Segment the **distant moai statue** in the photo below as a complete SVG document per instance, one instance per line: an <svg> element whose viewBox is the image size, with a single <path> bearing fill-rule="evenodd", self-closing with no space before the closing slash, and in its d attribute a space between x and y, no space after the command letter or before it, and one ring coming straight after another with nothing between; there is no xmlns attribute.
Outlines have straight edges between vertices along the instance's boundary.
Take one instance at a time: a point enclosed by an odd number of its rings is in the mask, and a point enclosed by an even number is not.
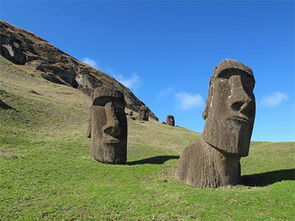
<svg viewBox="0 0 295 221"><path fill-rule="evenodd" d="M175 126L175 122L174 117L173 115L167 115L166 122L166 124L171 126Z"/></svg>
<svg viewBox="0 0 295 221"><path fill-rule="evenodd" d="M92 105L90 109L91 116L89 122L89 127L91 131L87 133L91 138L90 154L92 158L98 161L106 163L121 164L125 163L127 159L127 121L126 116L124 111L125 107L125 102L123 93L119 91L104 87L98 87L93 91L92 100Z"/></svg>
<svg viewBox="0 0 295 221"><path fill-rule="evenodd" d="M132 118L133 114L133 111L130 111L129 113L129 117L130 115Z"/></svg>
<svg viewBox="0 0 295 221"><path fill-rule="evenodd" d="M182 153L179 161L176 173L176 178L182 182L199 188L208 187L215 187L229 185L235 185L239 183L240 173L240 158L248 155L255 115L255 98L253 92L255 82L252 70L245 65L235 60L227 59L221 62L214 70L213 76L211 77L205 111L203 113L203 117L206 121L203 133L199 142L185 148Z"/></svg>
<svg viewBox="0 0 295 221"><path fill-rule="evenodd" d="M139 118L137 119L144 121L148 121L148 116L149 118L148 112L148 108L145 106L141 106L140 109L139 114Z"/></svg>

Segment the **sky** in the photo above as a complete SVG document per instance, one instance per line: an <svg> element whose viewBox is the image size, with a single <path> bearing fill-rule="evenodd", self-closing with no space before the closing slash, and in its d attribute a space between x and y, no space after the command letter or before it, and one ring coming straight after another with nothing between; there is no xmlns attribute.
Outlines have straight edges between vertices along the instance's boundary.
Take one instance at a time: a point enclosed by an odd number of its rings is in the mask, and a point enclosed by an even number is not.
<svg viewBox="0 0 295 221"><path fill-rule="evenodd" d="M173 114L177 125L202 133L204 122L201 116L207 96L209 80L213 70L223 59L228 58L236 59L249 66L253 69L256 82L254 91L256 98L256 117L252 137L252 141L295 141L295 1L167 1L124 1L94 1L71 0L59 1L28 1L0 0L0 19L37 34L65 52L79 59L112 76L132 90L135 95L140 99L159 117L160 121L165 121L167 114Z"/></svg>

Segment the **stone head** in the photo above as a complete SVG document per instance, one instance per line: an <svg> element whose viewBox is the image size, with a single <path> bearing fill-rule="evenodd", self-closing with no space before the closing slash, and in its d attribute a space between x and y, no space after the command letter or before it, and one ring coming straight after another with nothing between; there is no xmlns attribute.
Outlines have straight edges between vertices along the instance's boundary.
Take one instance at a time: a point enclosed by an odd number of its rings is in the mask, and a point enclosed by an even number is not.
<svg viewBox="0 0 295 221"><path fill-rule="evenodd" d="M249 152L249 146L253 128L255 115L255 98L253 92L255 82L252 70L250 68L236 60L226 59L221 62L214 70L213 75L210 80L208 96L206 102L206 107L203 113L203 117L206 121L204 130L202 135L204 140L211 145L220 150L230 153L238 155L241 157L247 156Z"/></svg>
<svg viewBox="0 0 295 221"><path fill-rule="evenodd" d="M123 94L119 91L111 89L104 87L98 87L93 91L92 98L92 105L91 109L92 113L92 131L91 135L92 139L91 155L92 155L94 159L104 162L111 163L122 163L126 162L127 154L127 121L125 113L125 102Z"/></svg>
<svg viewBox="0 0 295 221"><path fill-rule="evenodd" d="M141 120L148 121L148 108L146 106L142 106L140 107L139 116L140 121Z"/></svg>
<svg viewBox="0 0 295 221"><path fill-rule="evenodd" d="M175 122L174 117L173 115L167 115L166 121L167 125L174 126L175 126Z"/></svg>

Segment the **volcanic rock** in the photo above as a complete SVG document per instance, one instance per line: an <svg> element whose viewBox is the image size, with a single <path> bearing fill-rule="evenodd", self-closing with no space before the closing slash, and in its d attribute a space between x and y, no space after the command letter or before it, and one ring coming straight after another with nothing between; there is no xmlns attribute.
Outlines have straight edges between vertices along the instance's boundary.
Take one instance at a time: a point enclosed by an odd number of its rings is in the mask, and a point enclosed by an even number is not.
<svg viewBox="0 0 295 221"><path fill-rule="evenodd" d="M63 52L45 40L32 33L12 25L4 21L0 21L0 52L2 56L16 64L32 66L33 67L41 72L44 78L54 83L62 84L77 88L90 96L94 89L100 86L104 86L112 89L121 91L124 95L126 103L126 107L134 111L139 112L140 107L146 105L141 101L126 87L110 76L86 64ZM150 111L149 107L147 111L150 117L158 121L158 118Z"/></svg>

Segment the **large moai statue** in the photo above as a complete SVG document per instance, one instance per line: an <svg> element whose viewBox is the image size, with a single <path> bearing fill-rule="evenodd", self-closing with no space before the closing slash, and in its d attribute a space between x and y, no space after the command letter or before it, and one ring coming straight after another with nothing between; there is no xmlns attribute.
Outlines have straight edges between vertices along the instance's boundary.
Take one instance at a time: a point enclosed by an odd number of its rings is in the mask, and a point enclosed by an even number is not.
<svg viewBox="0 0 295 221"><path fill-rule="evenodd" d="M185 148L182 153L179 161L176 173L176 178L180 181L199 188L208 187L215 187L229 185L235 185L239 183L240 173L240 158L248 156L250 142L255 116L255 98L253 92L255 82L252 70L245 65L235 60L227 59L221 62L214 70L213 75L210 80L209 91L206 103L206 107L202 117L206 120L203 133L199 142Z"/></svg>
<svg viewBox="0 0 295 221"><path fill-rule="evenodd" d="M148 108L146 106L142 106L140 107L139 116L139 120L146 121L148 121L148 116L149 118L148 113Z"/></svg>
<svg viewBox="0 0 295 221"><path fill-rule="evenodd" d="M119 91L104 87L97 87L93 92L92 101L92 105L90 109L91 114L90 125L91 133L87 136L91 136L91 140L90 153L92 158L98 161L106 163L121 164L125 163L127 159L127 121L126 116L124 111L125 107L125 102L123 94Z"/></svg>
<svg viewBox="0 0 295 221"><path fill-rule="evenodd" d="M166 122L166 124L171 126L175 126L175 122L174 117L173 115L167 115Z"/></svg>

